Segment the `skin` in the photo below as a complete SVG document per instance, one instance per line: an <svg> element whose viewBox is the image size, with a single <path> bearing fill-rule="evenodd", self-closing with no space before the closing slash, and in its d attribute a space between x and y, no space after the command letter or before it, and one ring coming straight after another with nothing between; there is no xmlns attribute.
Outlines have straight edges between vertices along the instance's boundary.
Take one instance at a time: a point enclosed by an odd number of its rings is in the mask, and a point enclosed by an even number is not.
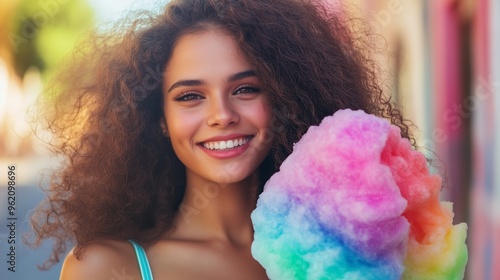
<svg viewBox="0 0 500 280"><path fill-rule="evenodd" d="M271 112L259 80L252 72L251 64L242 54L233 38L216 29L203 32L181 36L176 43L172 56L166 66L164 85L164 117L161 121L161 125L172 144L177 155L186 167L187 180L185 196L181 208L174 221L174 227L156 242L145 248L155 279L267 279L264 269L251 256L250 249L253 238L253 230L250 215L256 204L257 168L269 152L271 136L269 132ZM65 259L60 279L66 280L93 279L141 279L134 251L130 243L122 241L102 240L88 248L80 261L70 252ZM210 156L199 143L214 137L225 136L233 134L252 136L246 149L236 156L222 159Z"/></svg>

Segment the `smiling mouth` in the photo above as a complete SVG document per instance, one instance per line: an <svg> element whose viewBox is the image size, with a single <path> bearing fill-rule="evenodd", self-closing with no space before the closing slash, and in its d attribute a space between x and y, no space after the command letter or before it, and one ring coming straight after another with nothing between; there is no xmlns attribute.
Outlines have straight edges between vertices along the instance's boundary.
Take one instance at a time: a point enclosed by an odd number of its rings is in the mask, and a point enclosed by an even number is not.
<svg viewBox="0 0 500 280"><path fill-rule="evenodd" d="M219 150L221 151L228 150L243 146L249 142L249 140L254 136L249 136L245 137L240 137L235 139L224 141L217 141L203 142L199 144L201 146L209 150Z"/></svg>

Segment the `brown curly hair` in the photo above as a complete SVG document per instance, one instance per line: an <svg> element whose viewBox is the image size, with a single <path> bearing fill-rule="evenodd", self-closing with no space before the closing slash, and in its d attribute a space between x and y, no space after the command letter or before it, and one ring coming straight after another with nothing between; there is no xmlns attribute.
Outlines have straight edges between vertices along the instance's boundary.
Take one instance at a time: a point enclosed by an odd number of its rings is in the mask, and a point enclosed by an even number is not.
<svg viewBox="0 0 500 280"><path fill-rule="evenodd" d="M77 245L75 252L78 257L85 247L102 238L122 240L131 239L146 243L153 241L171 227L173 218L182 200L185 186L185 169L161 131L163 72L176 40L184 34L217 28L233 36L253 66L255 72L263 83L273 109L273 141L271 151L260 167L260 189L290 153L294 145L311 125L318 125L323 118L342 108L360 109L388 119L401 128L402 136L412 140L405 121L399 112L384 95L377 79L378 72L368 54L349 20L322 2L310 0L273 0L263 1L241 0L179 0L169 2L162 13L138 12L129 17L128 21L107 32L94 32L76 52L74 57L61 72L47 98L50 107L44 107L44 122L55 137L50 145L56 153L65 157L62 167L52 172L48 200L38 210L32 221L36 237L34 246L48 238L56 238L56 244L47 265L55 264L72 243Z"/></svg>

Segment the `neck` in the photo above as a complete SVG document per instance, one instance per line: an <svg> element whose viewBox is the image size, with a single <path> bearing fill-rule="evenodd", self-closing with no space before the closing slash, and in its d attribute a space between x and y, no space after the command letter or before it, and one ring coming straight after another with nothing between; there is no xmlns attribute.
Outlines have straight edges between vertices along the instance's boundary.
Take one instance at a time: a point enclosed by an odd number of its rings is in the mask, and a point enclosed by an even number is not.
<svg viewBox="0 0 500 280"><path fill-rule="evenodd" d="M185 195L177 216L175 232L182 236L194 239L207 240L212 239L226 241L233 243L246 243L253 240L253 228L250 217L251 212L255 209L257 197L257 176L251 176L243 181L237 183L225 184L216 184L188 174Z"/></svg>

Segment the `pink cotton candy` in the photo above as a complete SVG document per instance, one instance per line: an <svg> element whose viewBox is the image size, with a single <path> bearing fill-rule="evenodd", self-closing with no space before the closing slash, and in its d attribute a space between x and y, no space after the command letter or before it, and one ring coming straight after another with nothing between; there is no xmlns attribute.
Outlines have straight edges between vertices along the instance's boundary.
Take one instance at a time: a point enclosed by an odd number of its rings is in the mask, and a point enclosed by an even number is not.
<svg viewBox="0 0 500 280"><path fill-rule="evenodd" d="M402 215L408 203L402 197L389 168L380 162L380 155L384 147L391 126L386 120L373 118L361 111L343 110L323 120L319 127L311 127L308 131L294 147L294 151L283 163L279 171L267 183L252 217L255 229L255 238L252 250L254 256L266 269L271 279L362 279L397 279L404 270L403 263L408 236L408 223ZM372 278L358 278L365 274Z"/></svg>

